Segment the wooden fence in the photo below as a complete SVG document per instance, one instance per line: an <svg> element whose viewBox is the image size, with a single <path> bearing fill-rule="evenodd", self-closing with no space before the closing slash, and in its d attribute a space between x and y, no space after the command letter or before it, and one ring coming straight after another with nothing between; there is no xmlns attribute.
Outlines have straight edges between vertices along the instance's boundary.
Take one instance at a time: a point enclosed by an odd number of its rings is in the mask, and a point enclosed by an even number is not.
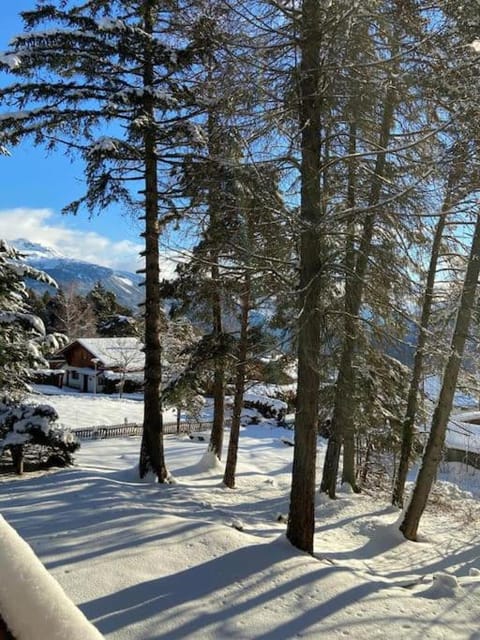
<svg viewBox="0 0 480 640"><path fill-rule="evenodd" d="M72 432L81 440L92 440L133 436L138 436L142 435L143 426L137 423L125 423L116 425L104 425L73 429ZM188 421L182 420L178 426L176 422L163 424L163 430L164 434L188 433L204 431L210 430L212 426L212 421Z"/></svg>

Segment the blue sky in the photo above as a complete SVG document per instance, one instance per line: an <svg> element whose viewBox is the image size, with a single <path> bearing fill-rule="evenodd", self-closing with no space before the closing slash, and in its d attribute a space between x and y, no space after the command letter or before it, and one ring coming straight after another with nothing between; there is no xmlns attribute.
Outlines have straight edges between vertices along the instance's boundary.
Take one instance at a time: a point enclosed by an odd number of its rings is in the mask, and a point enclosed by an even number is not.
<svg viewBox="0 0 480 640"><path fill-rule="evenodd" d="M60 213L62 207L82 194L82 168L80 163L73 163L59 152L47 154L42 148L35 148L29 143L25 143L11 151L12 155L8 157L0 156L0 238L11 240L22 237L49 245L70 256L117 268L133 270L139 267L137 255L141 245L138 223L114 209L103 215L95 216L91 219L85 212L75 216L65 216ZM0 51L4 51L12 37L22 31L22 23L18 12L34 8L34 0L9 0L3 2L0 11ZM5 82L5 78L1 78L0 82Z"/></svg>

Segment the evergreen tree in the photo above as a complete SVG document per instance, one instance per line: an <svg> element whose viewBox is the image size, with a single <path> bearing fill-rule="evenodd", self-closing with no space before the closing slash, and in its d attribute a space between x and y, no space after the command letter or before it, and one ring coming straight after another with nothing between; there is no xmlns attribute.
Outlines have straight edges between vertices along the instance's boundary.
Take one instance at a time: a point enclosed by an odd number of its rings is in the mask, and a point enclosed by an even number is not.
<svg viewBox="0 0 480 640"><path fill-rule="evenodd" d="M28 293L24 280L28 277L55 286L54 282L48 275L29 266L21 260L21 254L3 241L0 241L0 385L4 397L17 397L25 391L31 369L48 366L43 355L48 351L59 349L64 343L64 336L57 334L46 334L45 326L38 316L34 315L28 305Z"/></svg>
<svg viewBox="0 0 480 640"><path fill-rule="evenodd" d="M160 388L162 375L161 364L159 274L159 236L163 228L176 214L176 192L171 170L195 137L196 129L189 124L188 112L193 100L186 82L179 80L179 73L191 65L195 57L195 48L172 29L171 10L181 11L179 5L157 0L95 0L85 3L56 1L49 3L39 2L34 10L22 13L26 31L12 40L8 51L1 59L2 67L20 79L0 91L0 101L16 111L5 113L2 118L2 143L14 144L27 137L49 148L65 145L67 151L79 154L86 163L86 195L64 209L74 214L82 205L93 211L121 203L144 221L145 261L145 357L144 427L139 464L141 478L152 471L160 482L167 481L168 474L164 458L162 415ZM137 199L138 189L143 195L143 202Z"/></svg>
<svg viewBox="0 0 480 640"><path fill-rule="evenodd" d="M28 277L55 286L55 282L47 275L25 264L21 259L21 254L7 245L4 241L0 241L0 386L2 390L2 398L0 402L0 452L10 450L16 473L22 473L25 447L33 445L43 445L52 464L67 464L71 462L71 454L78 446L74 438L65 430L54 424L58 416L53 408L46 405L37 405L19 401L26 392L32 369L48 365L44 357L46 353L57 350L65 344L64 336L57 334L46 334L43 322L28 308L28 294L24 279Z"/></svg>
<svg viewBox="0 0 480 640"><path fill-rule="evenodd" d="M246 164L230 168L232 183L232 204L226 225L229 233L224 251L230 249L225 269L236 284L235 289L238 302L238 315L239 335L233 357L235 365L233 409L224 479L224 485L234 489L243 398L246 387L249 365L263 342L260 329L256 331L251 320L252 311L268 308L281 289L282 279L289 272L279 260L279 255L288 255L290 247L284 232L285 207L278 192L278 177L270 167Z"/></svg>
<svg viewBox="0 0 480 640"><path fill-rule="evenodd" d="M0 453L6 450L10 452L15 472L19 475L23 473L25 454L32 449L41 449L41 462L46 466L65 466L73 463L72 454L79 448L80 444L73 434L56 423L58 415L51 406L34 404L24 402L22 403L3 400L0 404Z"/></svg>
<svg viewBox="0 0 480 640"><path fill-rule="evenodd" d="M137 321L133 318L131 310L118 304L115 293L107 290L101 282L97 282L91 291L87 294L86 299L92 306L96 319L96 330L100 336L111 337L132 337L138 335L139 329Z"/></svg>

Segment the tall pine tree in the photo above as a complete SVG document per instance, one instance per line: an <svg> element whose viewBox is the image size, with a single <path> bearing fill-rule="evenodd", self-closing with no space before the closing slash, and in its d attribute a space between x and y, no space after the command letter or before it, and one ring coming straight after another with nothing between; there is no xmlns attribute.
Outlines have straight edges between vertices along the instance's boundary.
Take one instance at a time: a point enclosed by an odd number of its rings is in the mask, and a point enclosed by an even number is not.
<svg viewBox="0 0 480 640"><path fill-rule="evenodd" d="M81 155L86 165L86 195L64 209L73 214L83 205L92 212L120 204L143 221L145 248L145 395L144 426L139 465L140 477L152 471L160 482L167 481L168 474L164 458L162 411L160 388L162 373L161 356L161 316L159 286L159 237L163 228L176 213L176 187L172 169L196 134L188 118L193 101L191 93L179 76L195 59L194 47L172 29L171 10L181 10L177 3L155 0L93 0L87 3L66 3L60 0L50 3L38 2L34 10L22 13L26 33L14 38L0 63L4 69L17 76L19 80L0 90L0 102L10 110L2 115L2 145L15 144L28 137L50 149L62 146L68 152Z"/></svg>

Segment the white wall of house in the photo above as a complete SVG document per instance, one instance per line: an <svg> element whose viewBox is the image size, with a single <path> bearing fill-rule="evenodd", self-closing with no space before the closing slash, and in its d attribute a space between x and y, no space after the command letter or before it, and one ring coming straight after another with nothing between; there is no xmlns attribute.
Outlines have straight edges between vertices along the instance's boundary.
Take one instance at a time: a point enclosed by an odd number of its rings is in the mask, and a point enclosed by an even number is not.
<svg viewBox="0 0 480 640"><path fill-rule="evenodd" d="M82 375L76 372L77 371L70 370L66 375L65 381L65 385L77 389L81 389L81 385L83 384L83 380Z"/></svg>
<svg viewBox="0 0 480 640"><path fill-rule="evenodd" d="M103 382L103 378L97 371L97 383L95 386L95 374L92 369L91 373L84 369L78 371L74 369L70 369L64 376L64 385L78 390L83 392L92 393L102 393L104 388ZM85 377L87 381L85 384Z"/></svg>

